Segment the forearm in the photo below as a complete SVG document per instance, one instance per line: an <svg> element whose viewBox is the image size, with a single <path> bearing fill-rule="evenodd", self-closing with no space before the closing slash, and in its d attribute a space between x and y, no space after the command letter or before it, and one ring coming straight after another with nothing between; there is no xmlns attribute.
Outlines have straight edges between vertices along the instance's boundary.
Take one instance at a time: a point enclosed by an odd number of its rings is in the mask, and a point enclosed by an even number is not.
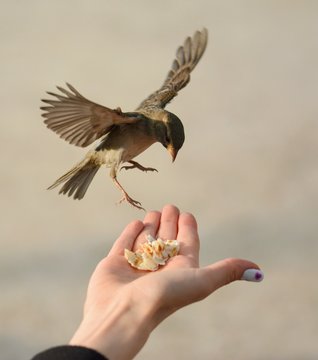
<svg viewBox="0 0 318 360"><path fill-rule="evenodd" d="M117 300L115 300L107 310L102 308L98 311L93 309L85 315L81 324L70 342L70 345L78 345L87 347L96 350L111 360L130 360L139 352L147 340L153 328L151 318L151 309L134 303L127 297Z"/></svg>

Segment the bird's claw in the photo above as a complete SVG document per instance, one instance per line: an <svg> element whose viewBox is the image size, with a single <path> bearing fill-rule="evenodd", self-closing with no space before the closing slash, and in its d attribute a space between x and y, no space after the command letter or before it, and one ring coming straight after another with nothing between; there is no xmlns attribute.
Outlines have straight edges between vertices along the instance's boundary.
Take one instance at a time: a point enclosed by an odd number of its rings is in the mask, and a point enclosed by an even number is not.
<svg viewBox="0 0 318 360"><path fill-rule="evenodd" d="M157 172L159 171L155 168L148 167L146 168L145 168L141 171L145 171L145 172L149 171L153 172Z"/></svg>
<svg viewBox="0 0 318 360"><path fill-rule="evenodd" d="M120 204L125 201L126 201L134 207L138 208L138 209L146 211L143 207L142 207L140 202L131 198L128 194L125 193L121 200L119 201L119 205Z"/></svg>
<svg viewBox="0 0 318 360"><path fill-rule="evenodd" d="M132 165L130 166L123 166L120 168L120 172L123 168L124 169L126 170L135 168L136 167Z"/></svg>
<svg viewBox="0 0 318 360"><path fill-rule="evenodd" d="M158 170L154 168L150 167L143 167L143 166L139 164L137 165L138 164L134 164L132 165L126 165L121 167L120 170L121 171L122 169L127 170L137 168L142 171L145 172L151 171L152 172L158 172Z"/></svg>

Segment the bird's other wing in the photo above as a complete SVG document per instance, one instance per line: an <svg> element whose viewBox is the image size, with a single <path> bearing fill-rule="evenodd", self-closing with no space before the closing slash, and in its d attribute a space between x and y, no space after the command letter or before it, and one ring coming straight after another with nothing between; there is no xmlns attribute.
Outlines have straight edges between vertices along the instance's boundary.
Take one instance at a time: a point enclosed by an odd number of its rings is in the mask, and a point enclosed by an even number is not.
<svg viewBox="0 0 318 360"><path fill-rule="evenodd" d="M77 146L85 147L94 142L95 140L108 133L114 125L136 122L138 120L136 117L127 115L121 112L120 108L113 110L97 104L87 99L83 96L71 85L67 83L67 89L57 86L58 89L63 95L47 92L50 95L54 96L56 99L52 100L42 99L43 102L49 105L40 108L45 112L41 114L45 118L44 122L48 128L55 132L68 142Z"/></svg>
<svg viewBox="0 0 318 360"><path fill-rule="evenodd" d="M208 31L204 27L202 31L196 31L192 38L187 37L183 45L178 48L176 53L176 57L168 74L161 88L153 93L138 106L137 111L150 107L157 106L163 108L177 95L178 91L185 87L190 80L190 74L201 58L206 48L208 39Z"/></svg>

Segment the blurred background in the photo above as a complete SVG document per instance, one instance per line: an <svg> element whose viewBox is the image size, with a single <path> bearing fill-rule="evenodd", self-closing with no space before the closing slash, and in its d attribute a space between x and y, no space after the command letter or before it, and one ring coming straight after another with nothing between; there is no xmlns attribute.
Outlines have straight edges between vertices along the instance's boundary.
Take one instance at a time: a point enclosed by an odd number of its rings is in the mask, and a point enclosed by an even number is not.
<svg viewBox="0 0 318 360"><path fill-rule="evenodd" d="M182 119L186 132L186 141L174 165L163 147L157 143L137 159L144 165L158 168L159 173L121 172L118 179L133 198L139 199L147 210L160 209L167 203L175 203L181 210L193 212L199 222L203 265L231 256L246 258L257 262L266 274L262 284L234 283L200 303L183 309L164 322L154 333L136 359L185 359L308 360L317 358L318 308L317 274L318 146L317 96L318 90L318 3L314 1L210 1L115 1L89 0L77 1L3 0L0 13L1 67L1 108L0 137L2 173L1 178L1 232L0 271L1 290L0 313L0 346L3 360L28 358L47 347L67 343L80 322L87 283L96 264L108 251L112 243L127 223L136 218L143 219L144 213L126 204L116 205L121 195L110 180L107 169L100 170L83 200L78 202L44 189L83 157L87 150L71 146L45 127L40 116L40 99L59 85L69 82L88 98L112 108L119 106L125 111L131 111L150 93L160 87L170 67L177 48L185 38L204 26L209 29L209 43L205 54L193 73L191 82L167 108Z"/></svg>

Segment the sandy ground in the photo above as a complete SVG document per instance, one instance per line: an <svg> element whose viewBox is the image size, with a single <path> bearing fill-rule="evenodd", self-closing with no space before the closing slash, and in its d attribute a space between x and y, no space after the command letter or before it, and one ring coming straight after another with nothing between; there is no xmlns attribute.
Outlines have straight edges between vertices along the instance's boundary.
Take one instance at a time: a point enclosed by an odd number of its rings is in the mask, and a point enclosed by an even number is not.
<svg viewBox="0 0 318 360"><path fill-rule="evenodd" d="M194 72L191 83L168 107L183 120L186 131L186 142L173 166L163 146L156 144L139 157L140 162L159 169L159 174L121 173L120 179L131 195L141 201L147 209L159 209L166 203L176 203L181 210L194 212L199 222L202 246L202 265L225 257L237 256L257 261L267 276L262 284L237 283L219 291L209 299L180 311L161 325L138 356L137 360L150 359L185 359L305 360L318 359L318 290L317 286L318 134L317 107L318 73L318 3L314 1L134 1L1 1L0 23L1 63L1 106L0 139L2 172L1 181L1 237L0 270L1 291L0 314L0 346L2 360L24 359L49 346L66 343L79 323L88 278L98 260L106 254L113 240L130 220L143 217L143 213L125 205L115 206L120 197L104 168L97 176L85 199L77 202L44 189L82 157L86 150L71 146L46 129L40 116L40 100L47 91L67 81L74 85L88 98L111 107L121 106L124 111L133 110L145 96L160 86L169 69L176 49L188 35L204 26L209 29L210 39L206 54Z"/></svg>

